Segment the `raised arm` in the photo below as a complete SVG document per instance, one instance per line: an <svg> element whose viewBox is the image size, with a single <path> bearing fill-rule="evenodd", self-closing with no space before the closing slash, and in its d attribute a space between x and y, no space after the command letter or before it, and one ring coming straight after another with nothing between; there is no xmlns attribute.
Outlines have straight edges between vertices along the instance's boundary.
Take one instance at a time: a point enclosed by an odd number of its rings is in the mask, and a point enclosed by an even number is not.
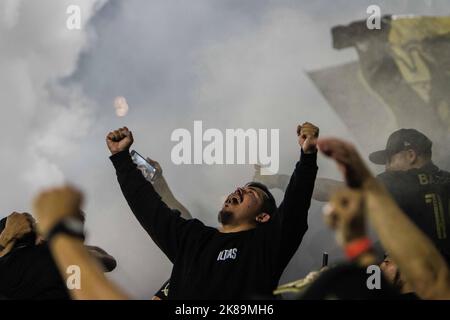
<svg viewBox="0 0 450 320"><path fill-rule="evenodd" d="M275 218L277 223L281 224L280 261L281 265L285 265L296 251L308 227L307 222L308 211L310 207L315 180L318 169L317 164L317 154L316 143L319 132L319 129L310 123L305 123L301 126L299 126L297 131L298 135L299 143L301 147L301 157L292 175L284 196L283 200L279 207L277 214Z"/></svg>
<svg viewBox="0 0 450 320"><path fill-rule="evenodd" d="M185 233L201 225L198 221L195 223L182 218L168 207L154 189L151 183L147 181L139 171L133 162L129 153L129 149L133 142L133 137L131 132L127 128L123 128L110 133L107 137L107 144L112 154L111 160L116 170L118 180L122 191L132 211L142 226L160 248L173 263L179 247L179 240Z"/></svg>
<svg viewBox="0 0 450 320"><path fill-rule="evenodd" d="M67 235L62 234L54 237L50 244L50 248L60 271L65 280L71 275L67 272L71 266L75 266L79 267L80 273L80 289L72 289L68 291L73 299L84 300L123 300L129 298L120 289L105 277L103 269L100 265L98 260L94 258L84 245L82 240L77 239Z"/></svg>
<svg viewBox="0 0 450 320"><path fill-rule="evenodd" d="M365 188L367 207L367 212L369 219L377 232L381 242L404 275L407 281L411 283L416 293L423 299L450 299L450 271L444 259L428 237L409 219L379 182L374 179L367 183Z"/></svg>
<svg viewBox="0 0 450 320"><path fill-rule="evenodd" d="M333 193L333 192L346 185L343 182L327 178L316 178L314 190L311 198L317 201L324 202L328 201ZM290 181L291 176L283 174L265 175L261 175L261 165L254 165L255 171L253 178L253 181L259 182L264 184L270 189L278 189L285 192Z"/></svg>
<svg viewBox="0 0 450 320"><path fill-rule="evenodd" d="M181 214L184 219L192 219L192 216L186 207L180 202L176 198L170 188L163 174L163 170L158 162L147 157L147 161L157 170L155 176L153 180L153 186L155 190L161 197L163 202L164 202L172 209L178 210Z"/></svg>
<svg viewBox="0 0 450 320"><path fill-rule="evenodd" d="M49 247L58 266L61 276L67 281L68 277L72 275L68 270L73 270L73 266L77 267L79 271L79 287L75 286L69 290L70 295L75 299L88 300L108 300L127 299L128 297L117 287L105 277L102 269L95 258L94 259L85 246L82 239L61 228L62 223L66 222L65 226L70 225L77 221L77 216L79 213L82 200L81 194L77 191L71 188L66 187L64 188L56 189L41 193L34 201L34 211L39 220L38 228L41 235L49 240ZM82 226L81 221L78 226Z"/></svg>
<svg viewBox="0 0 450 320"><path fill-rule="evenodd" d="M261 165L257 164L253 166L255 170L254 175L252 180L258 182L262 183L268 187L266 188L273 189L278 189L284 192L286 189L290 180L290 176L288 175L283 174L263 175L261 173Z"/></svg>
<svg viewBox="0 0 450 320"><path fill-rule="evenodd" d="M328 156L334 159L345 176L348 185L364 191L366 204L366 213L373 227L377 233L383 246L398 266L408 283L410 283L417 295L425 299L450 299L450 274L449 269L445 261L433 244L420 229L416 227L401 210L381 184L374 178L353 146L337 139L324 139L319 142L319 148Z"/></svg>

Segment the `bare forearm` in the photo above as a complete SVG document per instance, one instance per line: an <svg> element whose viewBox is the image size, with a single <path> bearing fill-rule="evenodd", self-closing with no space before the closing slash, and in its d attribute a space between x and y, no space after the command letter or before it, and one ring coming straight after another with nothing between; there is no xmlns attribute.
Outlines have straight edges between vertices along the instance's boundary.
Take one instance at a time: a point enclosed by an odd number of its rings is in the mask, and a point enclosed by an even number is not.
<svg viewBox="0 0 450 320"><path fill-rule="evenodd" d="M192 219L192 217L190 213L175 197L169 187L167 183L167 182L163 176L162 176L158 178L153 185L155 189L156 192L160 195L162 199L171 209L175 209L181 212L181 216L186 219Z"/></svg>
<svg viewBox="0 0 450 320"><path fill-rule="evenodd" d="M50 245L55 260L64 279L69 276L66 272L69 266L78 266L80 271L80 289L73 289L69 290L71 295L74 299L87 300L111 300L128 299L128 297L105 277L101 268L85 247L82 241L66 235L61 234L55 236Z"/></svg>
<svg viewBox="0 0 450 320"><path fill-rule="evenodd" d="M430 240L414 224L401 210L383 187L376 181L374 180L369 183L366 193L367 211L369 218L379 237L382 244L389 254L398 265L400 270L407 280L411 284L418 295L426 299L450 299L450 277L448 268L443 258Z"/></svg>

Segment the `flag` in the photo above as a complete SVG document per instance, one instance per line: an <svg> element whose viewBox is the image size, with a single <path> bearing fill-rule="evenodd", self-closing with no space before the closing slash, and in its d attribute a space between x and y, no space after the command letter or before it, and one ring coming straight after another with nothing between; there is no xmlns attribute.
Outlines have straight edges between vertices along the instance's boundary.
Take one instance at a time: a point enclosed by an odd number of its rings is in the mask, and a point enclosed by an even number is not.
<svg viewBox="0 0 450 320"><path fill-rule="evenodd" d="M398 128L414 128L426 134L434 143L433 154L443 167L450 167L450 85L450 17L388 16L382 18L381 29L368 30L365 21L357 21L346 26L337 26L332 29L333 45L335 49L355 48L358 54L359 62L312 72L308 74L331 105L347 124L362 145L367 144L368 139L379 139L380 132L384 141L378 146L382 147L390 133ZM337 87L345 87L345 91L336 92Z"/></svg>

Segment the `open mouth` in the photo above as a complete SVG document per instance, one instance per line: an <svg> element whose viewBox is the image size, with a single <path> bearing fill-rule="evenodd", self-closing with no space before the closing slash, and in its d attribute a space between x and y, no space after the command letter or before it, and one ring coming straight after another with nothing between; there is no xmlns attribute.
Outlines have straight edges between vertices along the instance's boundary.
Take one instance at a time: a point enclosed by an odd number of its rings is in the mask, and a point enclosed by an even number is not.
<svg viewBox="0 0 450 320"><path fill-rule="evenodd" d="M240 204L243 200L243 193L242 189L239 188L233 193L229 195L225 203L226 204L231 204L235 205Z"/></svg>

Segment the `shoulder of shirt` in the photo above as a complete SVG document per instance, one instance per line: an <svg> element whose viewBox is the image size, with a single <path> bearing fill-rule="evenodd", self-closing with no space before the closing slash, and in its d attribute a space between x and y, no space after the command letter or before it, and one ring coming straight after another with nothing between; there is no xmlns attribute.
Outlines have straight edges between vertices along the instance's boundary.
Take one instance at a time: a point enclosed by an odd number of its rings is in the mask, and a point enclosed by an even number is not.
<svg viewBox="0 0 450 320"><path fill-rule="evenodd" d="M377 179L383 182L390 182L391 180L395 180L401 177L405 176L406 172L404 171L386 171L381 173L376 176Z"/></svg>

